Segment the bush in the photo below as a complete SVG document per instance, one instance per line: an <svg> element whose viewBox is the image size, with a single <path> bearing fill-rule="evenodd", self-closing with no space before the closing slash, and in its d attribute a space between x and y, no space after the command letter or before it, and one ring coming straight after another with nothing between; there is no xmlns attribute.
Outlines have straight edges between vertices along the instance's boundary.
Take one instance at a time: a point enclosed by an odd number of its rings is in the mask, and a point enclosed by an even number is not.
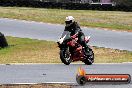
<svg viewBox="0 0 132 88"><path fill-rule="evenodd" d="M8 46L8 44L4 35L4 33L3 35L0 31L0 47L3 48Z"/></svg>

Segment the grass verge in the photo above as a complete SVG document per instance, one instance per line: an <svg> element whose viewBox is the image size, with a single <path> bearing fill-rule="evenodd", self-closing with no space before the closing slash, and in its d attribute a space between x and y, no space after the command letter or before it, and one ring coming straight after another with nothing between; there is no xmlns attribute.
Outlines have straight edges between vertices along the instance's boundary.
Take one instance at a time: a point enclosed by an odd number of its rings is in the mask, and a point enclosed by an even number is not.
<svg viewBox="0 0 132 88"><path fill-rule="evenodd" d="M10 46L6 48L2 49L0 49L0 64L18 63L61 63L61 61L59 57L59 48L58 48L56 43L55 42L40 40L36 40L24 38L8 37L6 37L8 42ZM103 48L93 47L93 48L95 55L95 63L115 63L128 62L132 62L132 52L126 51L117 50L113 49L109 49Z"/></svg>
<svg viewBox="0 0 132 88"><path fill-rule="evenodd" d="M75 17L78 22L79 22L81 26L92 27L98 27L111 29L118 30L128 31L132 31L132 12L128 12L112 11L101 11L83 10L68 10L56 9L52 9L34 8L16 7L0 7L0 17L3 18L11 18L16 19L29 20L41 22L54 23L64 24L65 17L69 15L71 15Z"/></svg>

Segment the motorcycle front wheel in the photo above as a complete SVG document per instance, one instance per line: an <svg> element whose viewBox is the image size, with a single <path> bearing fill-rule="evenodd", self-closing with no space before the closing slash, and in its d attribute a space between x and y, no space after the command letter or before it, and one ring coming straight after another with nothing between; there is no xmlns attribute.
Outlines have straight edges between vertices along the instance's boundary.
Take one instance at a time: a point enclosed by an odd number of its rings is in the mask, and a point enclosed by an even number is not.
<svg viewBox="0 0 132 88"><path fill-rule="evenodd" d="M70 57L71 57L71 55L69 51L70 50L60 50L60 58L61 60L65 65L69 65L71 62L72 61Z"/></svg>

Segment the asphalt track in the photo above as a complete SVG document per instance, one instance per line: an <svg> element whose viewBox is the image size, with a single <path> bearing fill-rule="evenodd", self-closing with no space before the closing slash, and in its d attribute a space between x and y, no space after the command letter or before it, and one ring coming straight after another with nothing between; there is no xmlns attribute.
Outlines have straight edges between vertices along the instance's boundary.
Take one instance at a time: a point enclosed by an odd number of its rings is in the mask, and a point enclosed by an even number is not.
<svg viewBox="0 0 132 88"><path fill-rule="evenodd" d="M123 63L119 64L94 64L90 66L89 66L82 64L72 64L69 66L67 66L63 64L36 64L16 65L0 65L0 84L18 84L23 83L21 84L40 83L71 83L75 85L73 86L79 88L83 86L78 86L76 82L75 77L77 72L77 68L81 66L85 69L87 73L92 74L106 74L128 74L132 75L132 63ZM7 36L12 36L26 38L45 40L57 41L65 26L61 25L51 24L34 22L18 20L9 19L5 19L1 18L0 21L0 32L4 33ZM118 49L132 51L132 33L103 30L96 29L90 28L82 28L86 35L90 35L91 36L91 40L90 45L102 47ZM84 86L83 87L84 88L115 88L132 88L132 83L128 84L103 84L99 83L101 84L88 84Z"/></svg>
<svg viewBox="0 0 132 88"><path fill-rule="evenodd" d="M8 19L4 18L0 18L0 32L4 33L7 36L12 36L26 38L38 39L42 40L46 40L57 41L57 40L60 36L64 29L64 25L54 24L50 24L38 22L34 22L21 20ZM91 40L89 44L95 46L108 48L112 48L116 49L132 51L132 32L121 32L117 31L101 30L94 28L89 28L83 27L82 29L85 34L85 35L89 35L91 36Z"/></svg>
<svg viewBox="0 0 132 88"><path fill-rule="evenodd" d="M132 63L122 63L120 64L94 64L90 66L89 65L79 64L70 64L70 66L69 66L62 64L28 64L22 65L24 64L10 65L0 65L0 84L19 84L24 83L22 84L45 83L68 83L72 85L74 85L74 87L81 87L83 86L79 86L76 82L76 77L77 71L80 66L85 69L87 74L128 74L132 75ZM129 84L109 84L97 83L99 84L88 83L84 86L82 87L89 88L118 88L132 88L132 82Z"/></svg>

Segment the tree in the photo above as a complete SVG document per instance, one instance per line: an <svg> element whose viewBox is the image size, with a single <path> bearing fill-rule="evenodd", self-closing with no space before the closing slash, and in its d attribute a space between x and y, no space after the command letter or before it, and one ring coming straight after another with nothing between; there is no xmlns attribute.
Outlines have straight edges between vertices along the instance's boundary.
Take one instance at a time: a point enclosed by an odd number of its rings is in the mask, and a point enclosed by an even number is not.
<svg viewBox="0 0 132 88"><path fill-rule="evenodd" d="M114 0L112 1L116 2L117 5L123 5L128 6L132 6L132 0Z"/></svg>

